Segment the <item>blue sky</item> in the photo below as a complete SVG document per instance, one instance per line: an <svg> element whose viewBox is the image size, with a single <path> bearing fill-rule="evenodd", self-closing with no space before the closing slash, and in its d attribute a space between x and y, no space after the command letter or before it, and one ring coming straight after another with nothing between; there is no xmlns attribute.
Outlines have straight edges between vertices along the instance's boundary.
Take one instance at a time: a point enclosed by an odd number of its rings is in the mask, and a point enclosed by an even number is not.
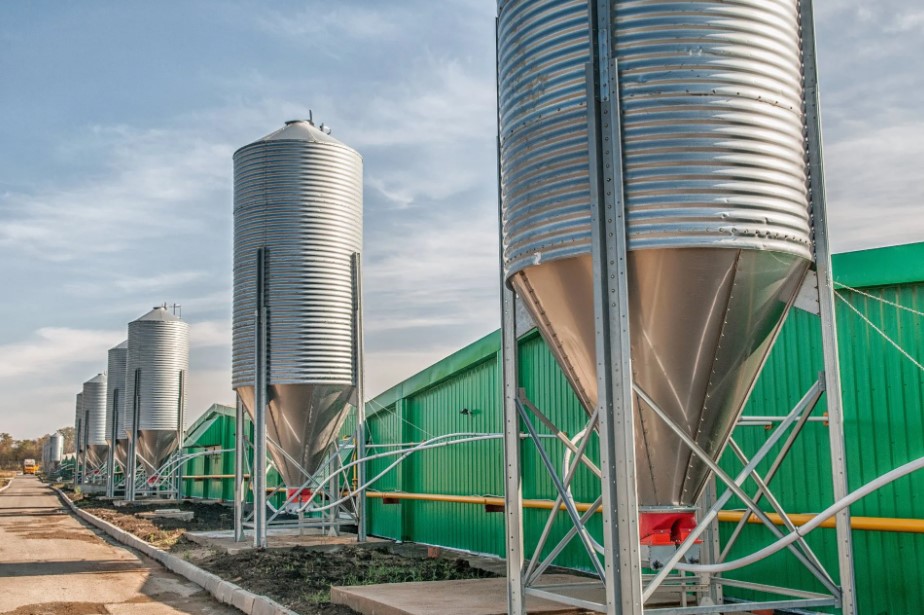
<svg viewBox="0 0 924 615"><path fill-rule="evenodd" d="M312 108L315 118L332 126L335 135L365 156L365 283L369 390L374 394L498 326L497 283L494 56L494 4L491 0L117 3L87 0L79 2L0 2L0 246L0 430L31 438L72 422L74 397L83 382L105 368L106 350L125 339L125 324L160 302L180 303L192 329L189 415L196 416L213 401L230 403L231 153ZM924 6L913 0L816 0L832 242L837 251L924 240L924 113L919 102L924 99Z"/></svg>

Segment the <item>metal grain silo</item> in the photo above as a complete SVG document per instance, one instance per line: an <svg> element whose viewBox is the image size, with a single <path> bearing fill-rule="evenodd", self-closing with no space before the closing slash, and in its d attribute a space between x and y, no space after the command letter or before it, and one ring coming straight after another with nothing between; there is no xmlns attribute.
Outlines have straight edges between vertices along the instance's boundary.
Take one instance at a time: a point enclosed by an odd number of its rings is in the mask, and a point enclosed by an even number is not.
<svg viewBox="0 0 924 615"><path fill-rule="evenodd" d="M798 0L706 0L678 3L626 0L612 3L608 44L618 62L628 251L630 325L634 382L715 458L720 454L811 260ZM592 412L597 402L593 271L591 259L591 175L586 67L592 60L590 3L586 0L500 0L498 7L498 79L504 275L529 309L585 407ZM646 506L689 506L697 501L709 470L653 412L636 398L636 450L639 504Z"/></svg>
<svg viewBox="0 0 924 615"><path fill-rule="evenodd" d="M63 458L64 439L58 432L50 436L48 440L49 444L49 457L51 464L55 467L60 463Z"/></svg>
<svg viewBox="0 0 924 615"><path fill-rule="evenodd" d="M189 325L179 317L169 312L166 306L158 306L128 325L128 352L125 376L126 424L129 438L137 436L134 449L149 473L156 471L177 448L181 419L185 415L186 399L185 383L189 360Z"/></svg>
<svg viewBox="0 0 924 615"><path fill-rule="evenodd" d="M354 343L354 292L353 257L362 249L362 159L358 153L307 121L290 121L281 129L238 150L234 155L234 257L233 386L252 415L254 409L255 321L258 249L264 250L263 283L267 320L268 393L267 432L272 456L287 485L294 487L304 483L303 472L315 472L343 423L356 382Z"/></svg>
<svg viewBox="0 0 924 615"><path fill-rule="evenodd" d="M96 468L105 463L108 446L106 439L107 407L106 402L106 392L107 378L105 374L99 374L83 384L82 405L86 423L85 431L86 437L88 467Z"/></svg>
<svg viewBox="0 0 924 615"><path fill-rule="evenodd" d="M126 395L125 378L128 356L128 342L127 340L108 350L107 393L107 404L109 415L109 420L106 426L106 438L108 443L114 447L114 456L117 462L124 467L127 453L127 442L128 434L125 423L125 401Z"/></svg>

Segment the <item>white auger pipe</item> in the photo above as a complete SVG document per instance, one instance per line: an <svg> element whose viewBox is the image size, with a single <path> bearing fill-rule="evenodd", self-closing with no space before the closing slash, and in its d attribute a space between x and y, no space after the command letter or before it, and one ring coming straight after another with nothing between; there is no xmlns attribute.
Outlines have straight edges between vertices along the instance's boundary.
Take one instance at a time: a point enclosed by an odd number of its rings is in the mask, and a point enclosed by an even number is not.
<svg viewBox="0 0 924 615"><path fill-rule="evenodd" d="M501 438L503 434L485 434L469 435L463 439L448 442L435 442L450 437L457 437L464 434L448 434L450 435L436 437L429 441L436 443L430 444L424 443L407 450L384 453L366 457L365 461L401 454L399 458L364 484L359 486L346 496L320 507L310 509L310 512L321 512L340 505L360 493L365 491L376 482L414 452L443 447L456 444L475 442ZM336 475L347 471L359 462L355 461L334 473Z"/></svg>
<svg viewBox="0 0 924 615"><path fill-rule="evenodd" d="M714 564L699 564L679 563L675 565L674 569L686 572L699 573L721 573L741 568L761 560L788 546L818 527L826 520L832 517L845 508L882 487L902 477L920 469L924 468L924 457L905 464L884 474L849 494L844 498L836 502L808 522L764 548L752 554L736 560Z"/></svg>

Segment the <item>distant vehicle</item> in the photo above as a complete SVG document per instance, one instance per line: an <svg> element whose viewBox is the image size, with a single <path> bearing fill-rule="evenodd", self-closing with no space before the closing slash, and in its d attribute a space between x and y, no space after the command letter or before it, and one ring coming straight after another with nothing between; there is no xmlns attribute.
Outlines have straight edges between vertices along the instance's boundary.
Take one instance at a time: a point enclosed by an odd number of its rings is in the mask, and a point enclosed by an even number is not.
<svg viewBox="0 0 924 615"><path fill-rule="evenodd" d="M23 462L23 474L36 474L38 467L34 459L25 459Z"/></svg>

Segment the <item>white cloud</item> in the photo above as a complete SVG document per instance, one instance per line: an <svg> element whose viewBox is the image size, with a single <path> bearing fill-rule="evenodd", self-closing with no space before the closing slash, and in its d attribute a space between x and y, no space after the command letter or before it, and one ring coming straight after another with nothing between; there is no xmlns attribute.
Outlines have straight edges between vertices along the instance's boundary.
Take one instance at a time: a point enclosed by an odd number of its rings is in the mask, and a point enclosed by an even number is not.
<svg viewBox="0 0 924 615"><path fill-rule="evenodd" d="M230 347L231 343L231 320L213 320L211 321L190 322L190 346L193 350L201 348L218 347Z"/></svg>
<svg viewBox="0 0 924 615"><path fill-rule="evenodd" d="M10 384L14 383L14 379L28 374L45 373L52 382L55 378L56 373L64 367L94 365L87 372L85 379L89 379L96 373L106 370L107 350L124 340L124 333L116 330L85 330L62 327L43 327L34 332L30 339L0 346L0 379L10 379ZM75 388L79 388L79 382L75 382Z"/></svg>
<svg viewBox="0 0 924 615"><path fill-rule="evenodd" d="M901 13L894 18L893 25L893 29L898 32L909 32L918 31L919 34L924 31L924 10L920 9Z"/></svg>
<svg viewBox="0 0 924 615"><path fill-rule="evenodd" d="M203 229L203 214L198 208L203 200L228 191L228 169L232 146L171 130L130 128L126 126L98 127L92 129L92 136L106 144L105 172L71 185L56 185L52 182L30 193L7 192L0 195L0 248L20 251L34 258L53 261L68 261L119 253L133 248L140 241L178 234L190 234Z"/></svg>
<svg viewBox="0 0 924 615"><path fill-rule="evenodd" d="M184 420L187 426L191 424L206 410L215 403L231 406L235 405L235 394L231 388L231 382L230 371L222 369L215 370L191 369L189 375L189 383L187 405L187 414Z"/></svg>
<svg viewBox="0 0 924 615"><path fill-rule="evenodd" d="M272 35L295 38L321 48L327 48L331 54L347 39L353 44L360 42L368 43L372 39L391 39L401 35L401 21L407 16L402 7L390 4L383 6L360 6L345 4L333 5L329 4L323 7L307 8L294 13L290 12L269 11L257 20L257 25ZM340 41L340 45L333 45L333 41Z"/></svg>
<svg viewBox="0 0 924 615"><path fill-rule="evenodd" d="M829 216L835 252L917 241L924 237L924 216L920 215L924 202L924 185L921 181L921 173L924 168L924 123L912 122L866 129L832 144L826 150L826 180L828 187Z"/></svg>

